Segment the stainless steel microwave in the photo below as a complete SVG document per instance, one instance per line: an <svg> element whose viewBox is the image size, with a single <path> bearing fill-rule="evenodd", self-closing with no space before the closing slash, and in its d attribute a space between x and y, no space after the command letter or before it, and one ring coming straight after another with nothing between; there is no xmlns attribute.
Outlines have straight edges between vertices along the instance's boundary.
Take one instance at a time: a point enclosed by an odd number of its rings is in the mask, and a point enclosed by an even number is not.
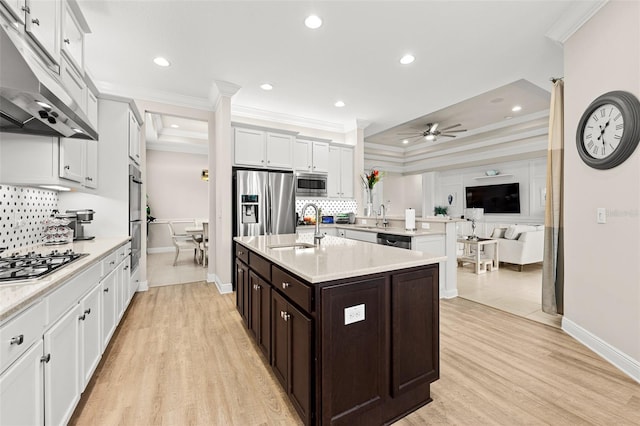
<svg viewBox="0 0 640 426"><path fill-rule="evenodd" d="M296 196L307 197L327 197L327 174L313 173L298 173L296 176Z"/></svg>

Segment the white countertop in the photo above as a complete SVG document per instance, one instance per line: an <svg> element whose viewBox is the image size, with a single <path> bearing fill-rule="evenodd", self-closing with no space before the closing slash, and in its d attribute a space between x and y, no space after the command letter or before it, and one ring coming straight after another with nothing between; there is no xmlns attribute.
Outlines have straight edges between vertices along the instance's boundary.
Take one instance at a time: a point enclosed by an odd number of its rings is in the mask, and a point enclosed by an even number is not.
<svg viewBox="0 0 640 426"><path fill-rule="evenodd" d="M313 234L304 233L300 234L292 234L261 236L235 237L234 240L310 283L317 283L334 280L427 265L446 261L446 256L438 256L421 252L380 245L332 236L325 236L318 247L298 249L288 248L283 249L269 248L273 246L290 245L296 243L313 243Z"/></svg>
<svg viewBox="0 0 640 426"><path fill-rule="evenodd" d="M131 239L127 236L120 237L98 238L87 241L77 241L73 243L51 246L40 245L28 247L18 251L7 251L4 257L17 252L21 253L32 251L39 253L48 253L54 250L64 251L70 248L76 253L88 253L89 255L81 258L51 274L35 280L20 281L4 283L0 281L0 324L8 318L28 306L41 297L51 292L62 284L85 270L103 258L115 249Z"/></svg>

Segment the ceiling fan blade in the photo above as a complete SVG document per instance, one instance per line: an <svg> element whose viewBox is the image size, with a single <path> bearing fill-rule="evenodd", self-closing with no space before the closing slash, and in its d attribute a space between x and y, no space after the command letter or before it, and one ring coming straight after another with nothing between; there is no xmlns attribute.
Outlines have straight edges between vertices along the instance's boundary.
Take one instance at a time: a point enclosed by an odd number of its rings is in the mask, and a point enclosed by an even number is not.
<svg viewBox="0 0 640 426"><path fill-rule="evenodd" d="M400 133L396 133L396 135L420 135L423 133L421 132L414 132L408 133L410 132L402 132Z"/></svg>
<svg viewBox="0 0 640 426"><path fill-rule="evenodd" d="M440 130L442 132L443 132L450 129L461 126L461 124L459 123L454 125L453 125Z"/></svg>
<svg viewBox="0 0 640 426"><path fill-rule="evenodd" d="M447 137L454 138L457 136L455 135L445 134L441 134L437 137Z"/></svg>
<svg viewBox="0 0 640 426"><path fill-rule="evenodd" d="M439 124L440 123L433 123L428 130L429 133L435 133L437 128Z"/></svg>
<svg viewBox="0 0 640 426"><path fill-rule="evenodd" d="M464 129L460 129L458 130L449 130L445 131L443 130L444 133L452 133L465 132L468 130Z"/></svg>

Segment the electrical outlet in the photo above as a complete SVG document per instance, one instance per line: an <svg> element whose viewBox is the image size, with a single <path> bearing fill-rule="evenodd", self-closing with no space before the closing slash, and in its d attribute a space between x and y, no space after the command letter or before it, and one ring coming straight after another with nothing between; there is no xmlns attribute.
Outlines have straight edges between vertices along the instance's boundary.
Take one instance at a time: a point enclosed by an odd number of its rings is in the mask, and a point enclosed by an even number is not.
<svg viewBox="0 0 640 426"><path fill-rule="evenodd" d="M606 208L597 208L597 223L600 224L605 224L606 222Z"/></svg>
<svg viewBox="0 0 640 426"><path fill-rule="evenodd" d="M421 225L422 229L430 229L430 223L423 222Z"/></svg>
<svg viewBox="0 0 640 426"><path fill-rule="evenodd" d="M365 225L367 224L367 220L366 219L362 219L362 224Z"/></svg>
<svg viewBox="0 0 640 426"><path fill-rule="evenodd" d="M344 324L346 325L365 320L365 304L361 304L350 307L344 309Z"/></svg>

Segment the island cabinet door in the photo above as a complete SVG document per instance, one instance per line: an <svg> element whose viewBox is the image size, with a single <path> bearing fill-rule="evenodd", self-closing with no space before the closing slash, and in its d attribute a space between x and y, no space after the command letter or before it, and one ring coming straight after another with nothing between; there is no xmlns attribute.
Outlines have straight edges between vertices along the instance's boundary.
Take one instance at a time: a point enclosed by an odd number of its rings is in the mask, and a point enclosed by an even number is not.
<svg viewBox="0 0 640 426"><path fill-rule="evenodd" d="M393 398L401 396L405 393L422 386L428 393L428 384L439 378L439 307L438 284L438 268L436 264L435 266L413 272L394 274L391 280L391 391Z"/></svg>
<svg viewBox="0 0 640 426"><path fill-rule="evenodd" d="M270 361L271 351L271 287L268 283L252 272L250 272L250 283L249 290L251 293L250 301L251 309L251 316L250 330L254 337L258 346L269 362Z"/></svg>
<svg viewBox="0 0 640 426"><path fill-rule="evenodd" d="M322 411L320 417L322 425L383 424L383 406L388 394L388 360L386 339L385 278L382 277L323 288L321 292L321 387Z"/></svg>
<svg viewBox="0 0 640 426"><path fill-rule="evenodd" d="M236 258L236 299L237 309L240 314L245 325L249 326L249 267Z"/></svg>
<svg viewBox="0 0 640 426"><path fill-rule="evenodd" d="M271 335L272 343L271 348L272 352L271 363L275 375L285 389L287 388L288 372L288 331L287 324L284 318L287 308L287 303L285 299L275 291L272 291L271 310L272 319L271 322Z"/></svg>

